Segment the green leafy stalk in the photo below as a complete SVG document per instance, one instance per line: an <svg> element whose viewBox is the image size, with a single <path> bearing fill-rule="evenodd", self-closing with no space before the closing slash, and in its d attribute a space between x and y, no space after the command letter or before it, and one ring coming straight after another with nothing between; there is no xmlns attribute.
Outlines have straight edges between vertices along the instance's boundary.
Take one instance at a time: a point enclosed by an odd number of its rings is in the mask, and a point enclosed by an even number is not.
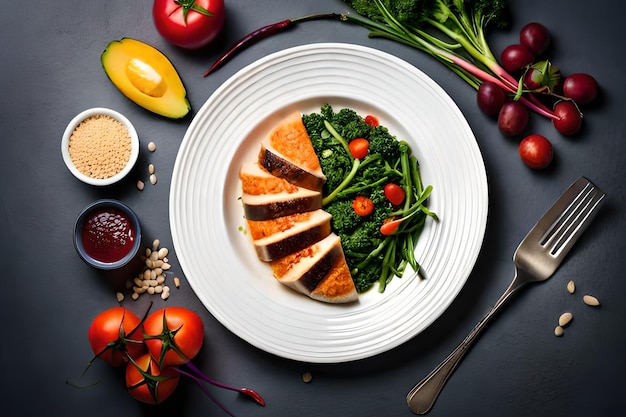
<svg viewBox="0 0 626 417"><path fill-rule="evenodd" d="M338 187L333 190L330 194L323 198L322 203L323 207L327 205L335 199L339 193L343 190L351 183L357 172L361 163L360 159L352 157L349 147L348 143L327 120L324 120L324 124L326 128L337 141L339 141L346 151L349 156L352 160L352 167L349 173L339 185Z"/></svg>
<svg viewBox="0 0 626 417"><path fill-rule="evenodd" d="M345 0L360 16L347 15L345 20L369 29L371 37L382 37L414 47L432 56L476 89L485 81L492 82L512 95L519 93L519 81L500 66L490 48L486 38L487 29L492 26L505 27L508 23L506 13L506 0ZM534 98L532 92L524 96L516 96L518 100L530 109L546 117L553 119L557 118L553 111ZM533 92L554 95L550 90Z"/></svg>

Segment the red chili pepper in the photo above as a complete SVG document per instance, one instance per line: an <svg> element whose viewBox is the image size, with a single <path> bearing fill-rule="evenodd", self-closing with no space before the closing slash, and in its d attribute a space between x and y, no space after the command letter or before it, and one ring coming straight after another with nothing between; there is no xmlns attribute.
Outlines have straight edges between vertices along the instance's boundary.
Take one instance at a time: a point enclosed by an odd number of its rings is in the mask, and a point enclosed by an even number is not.
<svg viewBox="0 0 626 417"><path fill-rule="evenodd" d="M380 228L381 235L382 234L386 236L394 234L397 230L399 226L403 219L398 219L400 220L396 220L385 222Z"/></svg>
<svg viewBox="0 0 626 417"><path fill-rule="evenodd" d="M258 392L255 391L249 388L241 388L239 392L248 396L251 398L261 406L265 406L265 401Z"/></svg>
<svg viewBox="0 0 626 417"><path fill-rule="evenodd" d="M211 66L203 75L205 77L218 68L230 58L245 47L259 40L271 35L282 31L292 26L293 24L312 20L329 19L335 19L344 20L346 15L335 13L324 13L322 14L315 14L297 18L287 19L271 24L262 27L250 33L242 38Z"/></svg>
<svg viewBox="0 0 626 417"><path fill-rule="evenodd" d="M362 217L367 216L373 213L374 209L374 204L372 200L367 197L363 196L357 196L354 200L352 204L353 209L357 215Z"/></svg>

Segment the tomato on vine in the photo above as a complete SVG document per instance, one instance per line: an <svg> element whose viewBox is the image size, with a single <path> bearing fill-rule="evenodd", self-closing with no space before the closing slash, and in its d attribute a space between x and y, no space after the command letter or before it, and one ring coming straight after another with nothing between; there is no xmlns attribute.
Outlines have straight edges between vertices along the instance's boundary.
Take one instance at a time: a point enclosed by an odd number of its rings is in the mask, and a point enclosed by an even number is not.
<svg viewBox="0 0 626 417"><path fill-rule="evenodd" d="M172 367L159 368L155 361L150 354L146 353L135 360L128 363L126 369L125 378L128 391L134 398L142 402L155 405L159 404L169 397L175 390L178 385L180 378L180 373Z"/></svg>
<svg viewBox="0 0 626 417"><path fill-rule="evenodd" d="M143 337L141 327L141 319L131 311L121 306L117 306L102 312L95 317L88 330L88 338L92 349L96 357L116 367L122 366L128 362L128 355L134 358L141 356L146 351L143 341Z"/></svg>
<svg viewBox="0 0 626 417"><path fill-rule="evenodd" d="M157 361L158 367L163 368L172 365L178 365L186 363L196 356L202 347L204 336L204 329L202 320L196 313L184 307L173 306L160 309L149 315L144 322L144 342L153 358Z"/></svg>
<svg viewBox="0 0 626 417"><path fill-rule="evenodd" d="M196 49L206 46L216 38L223 28L225 16L224 0L155 0L153 6L153 18L157 31L169 42L180 47L190 49Z"/></svg>

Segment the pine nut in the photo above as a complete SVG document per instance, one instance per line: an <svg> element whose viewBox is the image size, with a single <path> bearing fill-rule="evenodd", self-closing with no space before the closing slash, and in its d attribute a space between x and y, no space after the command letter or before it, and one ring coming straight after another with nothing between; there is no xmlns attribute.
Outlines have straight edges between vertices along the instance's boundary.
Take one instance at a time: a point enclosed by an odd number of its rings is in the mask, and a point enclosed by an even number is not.
<svg viewBox="0 0 626 417"><path fill-rule="evenodd" d="M147 147L150 152L154 152L156 149L156 144L153 142L149 142L147 146Z"/></svg>
<svg viewBox="0 0 626 417"><path fill-rule="evenodd" d="M133 287L133 292L138 294L142 294L142 293L146 292L147 288L141 287L139 287L135 286L137 287Z"/></svg>
<svg viewBox="0 0 626 417"><path fill-rule="evenodd" d="M161 248L158 252L158 259L162 259L166 257L168 255L169 251L167 248Z"/></svg>
<svg viewBox="0 0 626 417"><path fill-rule="evenodd" d="M573 319L573 315L571 313L567 312L565 313L563 313L559 318L558 322L560 327L565 327L570 324L571 320Z"/></svg>
<svg viewBox="0 0 626 417"><path fill-rule="evenodd" d="M180 286L180 279L178 277L174 277L174 284L176 288L179 288Z"/></svg>
<svg viewBox="0 0 626 417"><path fill-rule="evenodd" d="M599 306L600 304L599 300L595 297L590 295L585 295L583 298L584 303L590 306Z"/></svg>
<svg viewBox="0 0 626 417"><path fill-rule="evenodd" d="M160 267L164 270L168 270L172 267L171 266L169 263L162 263L164 264Z"/></svg>
<svg viewBox="0 0 626 417"><path fill-rule="evenodd" d="M136 185L138 190L143 190L145 185L143 181L139 180L138 180Z"/></svg>
<svg viewBox="0 0 626 417"><path fill-rule="evenodd" d="M567 284L567 289L570 294L573 294L575 291L575 284L573 280L570 280Z"/></svg>
<svg viewBox="0 0 626 417"><path fill-rule="evenodd" d="M151 174L149 178L151 184L154 185L158 182L157 178L155 174Z"/></svg>
<svg viewBox="0 0 626 417"><path fill-rule="evenodd" d="M152 244L152 250L154 251L158 250L158 249L160 245L160 240L155 238Z"/></svg>
<svg viewBox="0 0 626 417"><path fill-rule="evenodd" d="M564 331L563 327L559 326L556 326L554 332L555 336L559 337L563 336L564 332Z"/></svg>
<svg viewBox="0 0 626 417"><path fill-rule="evenodd" d="M154 164L151 163L150 165L149 163L148 170L150 174L154 174L155 172L155 168Z"/></svg>
<svg viewBox="0 0 626 417"><path fill-rule="evenodd" d="M131 297L133 300L137 300L139 298L139 294L135 292L134 291L131 295Z"/></svg>

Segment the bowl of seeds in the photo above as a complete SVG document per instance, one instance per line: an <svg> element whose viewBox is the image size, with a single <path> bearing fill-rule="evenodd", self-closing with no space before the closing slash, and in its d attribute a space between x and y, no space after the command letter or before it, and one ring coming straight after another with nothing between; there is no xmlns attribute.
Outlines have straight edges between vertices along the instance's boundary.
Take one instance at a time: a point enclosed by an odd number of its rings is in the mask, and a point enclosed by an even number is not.
<svg viewBox="0 0 626 417"><path fill-rule="evenodd" d="M127 118L118 112L107 108L98 107L85 110L72 119L64 132L61 146L62 154L65 164L73 175L84 183L96 186L109 186L121 180L133 169L139 154L139 140L135 128Z"/></svg>

